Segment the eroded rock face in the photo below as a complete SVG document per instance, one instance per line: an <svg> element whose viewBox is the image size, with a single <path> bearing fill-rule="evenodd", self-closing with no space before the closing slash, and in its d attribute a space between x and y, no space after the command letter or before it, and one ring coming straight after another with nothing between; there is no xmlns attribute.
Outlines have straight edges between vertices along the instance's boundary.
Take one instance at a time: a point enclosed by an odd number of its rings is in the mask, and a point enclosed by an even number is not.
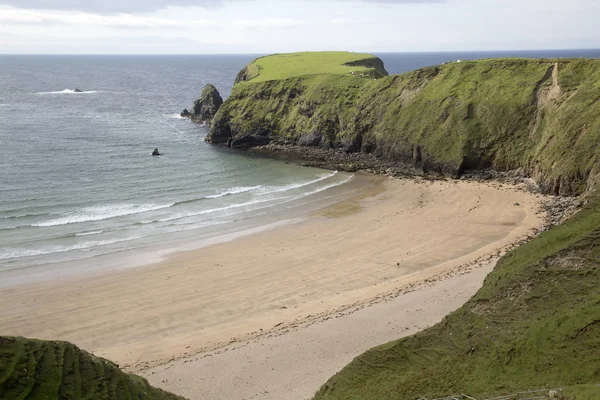
<svg viewBox="0 0 600 400"><path fill-rule="evenodd" d="M212 120L223 103L223 99L214 85L207 84L203 90L200 99L196 100L191 111L184 109L180 116L184 117L188 117L194 121L204 123L210 124Z"/></svg>

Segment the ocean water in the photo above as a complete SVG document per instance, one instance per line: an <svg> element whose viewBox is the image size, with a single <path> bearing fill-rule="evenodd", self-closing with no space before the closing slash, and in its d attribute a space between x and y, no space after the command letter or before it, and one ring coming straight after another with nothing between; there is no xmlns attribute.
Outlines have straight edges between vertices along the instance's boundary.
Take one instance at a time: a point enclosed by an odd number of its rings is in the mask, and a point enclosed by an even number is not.
<svg viewBox="0 0 600 400"><path fill-rule="evenodd" d="M0 62L0 270L78 261L85 266L95 257L138 248L148 252L186 242L210 239L220 234L274 222L294 215L294 209L311 202L321 201L328 190L350 181L354 175L302 167L266 158L250 156L218 148L205 143L206 128L178 117L178 112L198 98L205 83L214 83L223 94L228 94L237 73L253 56L112 57L108 56L1 56ZM156 146L164 155L160 157L150 156Z"/></svg>
<svg viewBox="0 0 600 400"><path fill-rule="evenodd" d="M328 204L354 188L348 184L356 180L353 174L308 168L218 148L205 143L206 128L178 116L179 111L193 103L206 83L214 83L224 97L228 96L237 72L256 56L252 55L226 56L0 56L0 271L67 264L79 268L96 263L101 266L108 263L93 261L112 255L112 263L122 264L125 252L135 250L144 255L211 242L220 237L257 229L301 216L308 210ZM600 50L475 53L379 53L391 74L452 60L497 57L600 57ZM162 157L151 157L151 151L158 146Z"/></svg>

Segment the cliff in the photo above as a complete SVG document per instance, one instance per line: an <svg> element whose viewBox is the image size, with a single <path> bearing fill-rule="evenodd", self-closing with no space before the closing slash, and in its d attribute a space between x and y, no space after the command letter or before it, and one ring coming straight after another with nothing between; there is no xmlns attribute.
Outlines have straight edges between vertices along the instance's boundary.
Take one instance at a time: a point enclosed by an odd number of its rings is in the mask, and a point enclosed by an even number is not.
<svg viewBox="0 0 600 400"><path fill-rule="evenodd" d="M401 75L387 76L380 59L371 56L346 53L342 64L338 58L328 63L328 52L306 63L307 56L320 53L297 53L259 58L241 72L229 98L215 116L207 141L244 148L274 143L332 149L370 154L378 158L403 162L428 172L456 176L467 170L486 168L509 171L534 178L545 192L564 195L578 194L594 186L598 172L598 154L595 150L600 140L600 119L596 118L600 110L600 60L544 60L506 59L458 62L423 69Z"/></svg>
<svg viewBox="0 0 600 400"><path fill-rule="evenodd" d="M122 372L116 364L90 354L69 343L0 336L0 399L7 400L19 399L36 400L90 399L119 400L139 399L156 400L185 400L181 397L176 396L150 386L146 380L138 376Z"/></svg>

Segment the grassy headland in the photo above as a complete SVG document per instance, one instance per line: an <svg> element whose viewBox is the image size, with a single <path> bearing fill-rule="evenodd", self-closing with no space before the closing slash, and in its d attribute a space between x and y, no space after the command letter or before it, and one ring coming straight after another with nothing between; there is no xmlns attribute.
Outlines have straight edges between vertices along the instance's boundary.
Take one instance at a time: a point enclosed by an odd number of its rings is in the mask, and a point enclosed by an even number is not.
<svg viewBox="0 0 600 400"><path fill-rule="evenodd" d="M382 61L372 55L346 52L302 52L298 53L278 54L259 58L255 60L242 70L238 76L236 83L249 81L253 83L287 79L296 77L321 74L340 75L363 76L373 78L378 78L388 75L384 68Z"/></svg>
<svg viewBox="0 0 600 400"><path fill-rule="evenodd" d="M372 153L382 158L401 161L429 172L439 172L455 176L465 170L489 167L501 171L518 170L519 174L533 177L547 193L576 194L595 185L599 153L595 150L600 144L600 60L574 59L553 60L497 59L451 63L375 80L359 78L348 73L320 73L314 62L303 63L308 53L313 61L321 59L312 52L261 58L250 64L240 75L241 79L215 117L208 139L214 143L231 143L233 147L249 147L273 143L341 149L350 152ZM322 58L333 54L345 54L344 61L354 57L357 61L367 56L348 53L323 53ZM262 66L261 75L252 79L252 70ZM325 64L321 69L329 71L333 64Z"/></svg>
<svg viewBox="0 0 600 400"><path fill-rule="evenodd" d="M146 380L138 376L122 372L119 367L111 362L94 356L67 342L44 341L10 337L0 337L0 400L58 400L77 399L130 400L137 399L160 400L183 400L183 397L176 396L150 386Z"/></svg>

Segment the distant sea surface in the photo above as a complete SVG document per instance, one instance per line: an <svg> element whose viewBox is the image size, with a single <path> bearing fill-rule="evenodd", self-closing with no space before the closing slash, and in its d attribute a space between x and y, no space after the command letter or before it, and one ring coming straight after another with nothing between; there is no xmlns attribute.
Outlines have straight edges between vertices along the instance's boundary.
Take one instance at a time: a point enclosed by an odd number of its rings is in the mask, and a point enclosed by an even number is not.
<svg viewBox="0 0 600 400"><path fill-rule="evenodd" d="M179 112L193 103L206 83L214 83L224 97L228 95L238 71L256 56L252 55L225 56L0 56L0 271L64 263L87 265L99 256L116 255L135 249L142 254L186 243L209 241L217 236L252 229L301 214L302 207L321 204L341 193L353 179L352 174L308 168L221 149L204 143L207 128L179 117ZM390 73L399 73L452 60L497 57L600 57L600 50L474 53L379 53ZM160 157L150 156L156 146L164 155Z"/></svg>

